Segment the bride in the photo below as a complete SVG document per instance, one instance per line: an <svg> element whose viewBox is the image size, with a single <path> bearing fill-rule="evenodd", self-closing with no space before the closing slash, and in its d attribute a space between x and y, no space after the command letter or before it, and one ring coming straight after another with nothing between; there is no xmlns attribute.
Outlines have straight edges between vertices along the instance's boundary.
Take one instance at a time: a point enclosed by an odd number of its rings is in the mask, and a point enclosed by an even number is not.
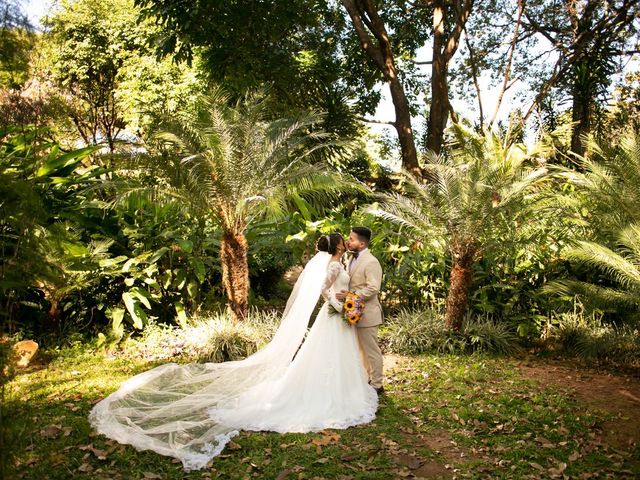
<svg viewBox="0 0 640 480"><path fill-rule="evenodd" d="M129 379L114 393L97 404L90 413L90 422L97 431L121 443L129 444L140 450L149 450L179 459L186 470L200 469L221 452L230 439L242 430L286 432L309 432L332 428L340 429L373 421L378 403L376 390L368 384L367 375L362 364L355 330L340 317L342 306L335 297L335 292L348 289L349 277L341 261L346 248L344 240L338 232L320 238L317 243L317 254L308 262L295 285L284 312L281 323L272 340L261 350L241 361L180 365L174 363L163 365ZM311 329L306 333L309 320L321 294L325 301Z"/></svg>

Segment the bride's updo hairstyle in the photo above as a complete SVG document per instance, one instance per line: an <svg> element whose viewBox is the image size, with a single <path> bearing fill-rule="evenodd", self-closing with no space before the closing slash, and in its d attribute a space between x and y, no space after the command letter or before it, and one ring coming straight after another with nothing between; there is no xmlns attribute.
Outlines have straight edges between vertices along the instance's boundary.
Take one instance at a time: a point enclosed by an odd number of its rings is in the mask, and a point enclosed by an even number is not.
<svg viewBox="0 0 640 480"><path fill-rule="evenodd" d="M339 232L335 232L328 235L324 235L319 238L316 244L317 251L323 252L327 252L332 255L336 253L338 245L345 240Z"/></svg>

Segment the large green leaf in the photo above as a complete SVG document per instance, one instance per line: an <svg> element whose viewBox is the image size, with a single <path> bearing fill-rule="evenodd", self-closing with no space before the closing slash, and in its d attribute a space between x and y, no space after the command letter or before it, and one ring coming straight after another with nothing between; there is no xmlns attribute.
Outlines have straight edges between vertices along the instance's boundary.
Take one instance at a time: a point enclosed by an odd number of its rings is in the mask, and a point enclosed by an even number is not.
<svg viewBox="0 0 640 480"><path fill-rule="evenodd" d="M176 311L177 319L179 324L182 328L186 328L188 320L185 310L184 305L179 301L178 301L174 303L174 304Z"/></svg>
<svg viewBox="0 0 640 480"><path fill-rule="evenodd" d="M137 329L142 329L146 323L147 317L143 310L141 308L138 301L134 299L133 295L128 292L125 292L121 295L126 308L132 319L133 326Z"/></svg>
<svg viewBox="0 0 640 480"><path fill-rule="evenodd" d="M130 294L134 297L138 299L147 309L151 309L150 299L152 298L150 293L147 290L140 287L135 287L130 290Z"/></svg>
<svg viewBox="0 0 640 480"><path fill-rule="evenodd" d="M114 258L104 259L99 262L100 267L107 268L115 266L120 263L124 261L129 257L122 255Z"/></svg>
<svg viewBox="0 0 640 480"><path fill-rule="evenodd" d="M151 257L149 260L149 263L154 263L158 261L163 255L169 251L169 247L162 247L156 251Z"/></svg>
<svg viewBox="0 0 640 480"><path fill-rule="evenodd" d="M195 298L198 292L199 288L199 284L195 280L191 280L187 285L187 290L188 294L191 298Z"/></svg>
<svg viewBox="0 0 640 480"><path fill-rule="evenodd" d="M63 168L76 164L84 158L97 150L98 146L89 146L76 150L72 151L62 155L48 158L45 164L39 168L36 174L36 177L50 176L51 173ZM55 146L51 153L58 154Z"/></svg>
<svg viewBox="0 0 640 480"><path fill-rule="evenodd" d="M196 276L200 282L204 282L206 273L206 271L204 263L201 259L197 258L192 258L191 261Z"/></svg>
<svg viewBox="0 0 640 480"><path fill-rule="evenodd" d="M193 247L193 242L187 239L177 239L176 241L180 246L183 251L187 253L192 253Z"/></svg>
<svg viewBox="0 0 640 480"><path fill-rule="evenodd" d="M123 336L124 332L123 319L124 319L125 309L118 307L113 307L108 313L112 320L111 327L112 332L115 338L120 338Z"/></svg>
<svg viewBox="0 0 640 480"><path fill-rule="evenodd" d="M186 282L186 273L185 269L181 268L173 269L173 273L175 274L174 284L178 290L183 288Z"/></svg>

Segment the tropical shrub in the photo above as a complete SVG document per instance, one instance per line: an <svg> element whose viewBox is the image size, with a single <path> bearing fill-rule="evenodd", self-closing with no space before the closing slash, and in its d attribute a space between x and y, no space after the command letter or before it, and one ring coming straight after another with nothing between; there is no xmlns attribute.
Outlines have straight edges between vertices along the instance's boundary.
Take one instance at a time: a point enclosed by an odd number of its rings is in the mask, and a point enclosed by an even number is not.
<svg viewBox="0 0 640 480"><path fill-rule="evenodd" d="M253 308L244 322L234 322L227 311L209 315L196 316L189 319L188 323L182 326L152 322L147 326L139 337L130 338L123 342L114 353L121 356L141 358L152 360L182 359L180 361L218 362L241 359L255 352L270 341L281 320L280 314L276 311L259 311Z"/></svg>
<svg viewBox="0 0 640 480"><path fill-rule="evenodd" d="M410 355L428 352L446 353L483 352L506 355L517 353L521 349L519 337L507 324L494 321L490 316L475 317L468 314L463 321L460 330L456 331L448 328L443 320L443 314L433 309L426 310L402 310L397 314L386 321L381 330L381 337L385 350L395 353Z"/></svg>
<svg viewBox="0 0 640 480"><path fill-rule="evenodd" d="M60 312L59 305L64 295L85 285L87 258L93 254L79 244L72 226L77 214L76 205L82 202L84 188L93 183L102 171L98 168L88 167L81 164L96 149L92 147L64 152L53 142L46 140L40 129L20 129L8 127L0 130L0 253L0 313L3 327L17 328L25 310L37 310L37 320L56 321Z"/></svg>
<svg viewBox="0 0 640 480"><path fill-rule="evenodd" d="M188 112L166 121L164 132L157 134L159 155L138 155L130 164L123 167L125 171L132 171L157 179L147 190L148 195L156 201L170 203L177 200L196 216L209 218L219 229L221 275L228 307L237 321L243 319L248 313L249 280L247 230L249 226L257 222L284 218L292 202L308 197L320 202L353 185L323 169L322 163L310 164L315 154L327 147L327 136L313 129L321 117L313 114L301 114L293 119L270 120L267 114L265 96L257 93L249 95L230 106L229 100L220 89L201 99L196 113ZM140 193L140 186L133 181L128 192Z"/></svg>
<svg viewBox="0 0 640 480"><path fill-rule="evenodd" d="M552 322L558 326L550 330L548 341L566 354L575 355L584 359L588 360L636 367L640 365L640 330L637 325L626 325L620 326L605 323L600 315L586 314L580 310L557 314Z"/></svg>
<svg viewBox="0 0 640 480"><path fill-rule="evenodd" d="M446 326L442 320L442 315L436 310L429 309L420 311L412 310L401 310L395 315L386 321L381 329L380 336L385 350L394 353L410 355L426 352L440 352L442 347L448 342L448 334Z"/></svg>
<svg viewBox="0 0 640 480"><path fill-rule="evenodd" d="M635 322L640 316L640 303L637 298L640 287L640 271L639 266L640 252L640 133L628 132L615 147L611 147L591 141L589 150L593 152L590 158L579 158L579 171L563 169L560 173L576 189L569 194L558 195L555 200L564 210L563 215L571 214L587 223L591 230L591 238L574 242L564 253L564 258L576 266L570 277L549 283L543 290L572 302L576 296L590 310L608 313L612 319Z"/></svg>

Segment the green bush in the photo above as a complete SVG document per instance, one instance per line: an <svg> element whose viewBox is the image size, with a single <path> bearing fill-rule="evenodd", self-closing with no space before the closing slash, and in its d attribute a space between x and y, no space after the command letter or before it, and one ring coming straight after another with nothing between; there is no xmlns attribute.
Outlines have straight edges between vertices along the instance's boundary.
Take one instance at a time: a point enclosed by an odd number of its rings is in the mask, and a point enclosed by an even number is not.
<svg viewBox="0 0 640 480"><path fill-rule="evenodd" d="M461 333L465 340L467 350L476 351L506 355L512 355L517 353L521 350L520 339L510 326L503 322L498 322L489 316L479 316L473 317L469 315L463 321L461 329Z"/></svg>
<svg viewBox="0 0 640 480"><path fill-rule="evenodd" d="M488 316L476 317L469 315L464 320L460 331L456 332L447 328L444 322L443 315L437 311L430 309L418 311L405 309L401 311L387 322L381 330L381 337L383 345L386 351L400 354L411 355L427 352L444 353L483 352L510 355L516 353L520 350L519 338L507 325L495 321Z"/></svg>
<svg viewBox="0 0 640 480"><path fill-rule="evenodd" d="M228 314L220 314L206 320L199 321L194 327L200 340L194 345L197 360L207 362L219 362L242 359L254 353L270 341L281 319L277 311L261 312L253 310L247 319L242 322L234 323Z"/></svg>
<svg viewBox="0 0 640 480"><path fill-rule="evenodd" d="M181 359L185 361L210 362L220 362L245 358L264 346L273 336L281 320L281 315L276 311L264 311L252 310L245 321L235 324L226 312L204 317L193 319L183 327L158 323L151 323L145 327L141 336L137 338L130 338L121 344L119 355L144 358L150 360Z"/></svg>
<svg viewBox="0 0 640 480"><path fill-rule="evenodd" d="M619 328L614 324L605 324L596 314L586 315L579 311L560 313L554 320L557 325L551 332L549 336L551 341L565 353L578 356L586 360L595 360L601 362L632 366L640 366L640 329L635 325L625 325Z"/></svg>
<svg viewBox="0 0 640 480"><path fill-rule="evenodd" d="M395 353L408 355L417 354L429 351L441 351L442 347L447 344L448 333L441 314L434 310L429 309L421 311L402 309L399 313L386 322L381 330L380 336L385 350Z"/></svg>

